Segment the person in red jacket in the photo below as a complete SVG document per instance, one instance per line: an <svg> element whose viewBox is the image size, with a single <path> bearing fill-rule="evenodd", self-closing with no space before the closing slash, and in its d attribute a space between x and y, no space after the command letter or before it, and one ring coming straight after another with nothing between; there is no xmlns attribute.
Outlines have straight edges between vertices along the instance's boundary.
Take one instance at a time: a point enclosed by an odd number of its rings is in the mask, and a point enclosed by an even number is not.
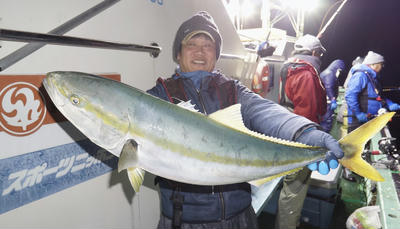
<svg viewBox="0 0 400 229"><path fill-rule="evenodd" d="M301 37L295 42L293 55L283 66L281 73L282 86L284 86L284 94L281 94L281 98L280 103L296 114L304 117L318 124L322 121L322 117L326 112L327 102L325 89L320 79L319 74L322 56L326 51L317 37L308 34ZM295 229L299 222L304 201L307 193L311 172L308 168L305 168L296 173L288 175L284 178L282 190L281 189L278 205L278 210L275 223L275 228Z"/></svg>
<svg viewBox="0 0 400 229"><path fill-rule="evenodd" d="M320 123L322 116L326 111L326 91L320 79L319 74L321 62L320 58L326 50L321 44L318 38L308 34L299 38L295 43L293 56L285 63L286 75L285 92L288 102L292 104L293 112L307 118L313 122Z"/></svg>

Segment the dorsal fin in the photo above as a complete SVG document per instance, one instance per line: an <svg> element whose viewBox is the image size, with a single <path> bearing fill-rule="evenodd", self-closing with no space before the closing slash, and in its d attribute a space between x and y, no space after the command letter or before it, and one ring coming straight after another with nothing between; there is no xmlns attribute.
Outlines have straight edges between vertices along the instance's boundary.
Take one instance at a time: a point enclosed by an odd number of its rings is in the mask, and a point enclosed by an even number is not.
<svg viewBox="0 0 400 229"><path fill-rule="evenodd" d="M289 141L277 138L264 135L250 130L244 125L242 116L241 111L241 104L235 104L233 105L221 110L219 110L209 115L208 117L222 124L231 128L261 139L281 144L300 147L311 147L301 143Z"/></svg>
<svg viewBox="0 0 400 229"><path fill-rule="evenodd" d="M192 100L187 100L189 101L182 101L179 103L177 105L182 108L195 112L199 112L200 111L195 108L195 105L192 104L191 101Z"/></svg>

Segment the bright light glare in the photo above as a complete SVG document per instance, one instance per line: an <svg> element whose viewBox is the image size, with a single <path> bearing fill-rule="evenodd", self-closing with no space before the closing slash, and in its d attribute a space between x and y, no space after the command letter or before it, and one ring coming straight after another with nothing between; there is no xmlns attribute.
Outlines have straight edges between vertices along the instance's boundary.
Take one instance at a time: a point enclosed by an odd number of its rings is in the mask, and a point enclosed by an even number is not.
<svg viewBox="0 0 400 229"><path fill-rule="evenodd" d="M240 9L238 1L237 0L235 1L230 1L229 5L228 3L224 2L225 4L226 9L233 23L235 16L239 15Z"/></svg>
<svg viewBox="0 0 400 229"><path fill-rule="evenodd" d="M254 14L255 11L254 6L251 2L247 0L248 1L244 1L242 5L241 10L243 17L249 17Z"/></svg>
<svg viewBox="0 0 400 229"><path fill-rule="evenodd" d="M283 4L284 8L300 9L306 11L311 11L317 8L319 0L281 0L282 4Z"/></svg>

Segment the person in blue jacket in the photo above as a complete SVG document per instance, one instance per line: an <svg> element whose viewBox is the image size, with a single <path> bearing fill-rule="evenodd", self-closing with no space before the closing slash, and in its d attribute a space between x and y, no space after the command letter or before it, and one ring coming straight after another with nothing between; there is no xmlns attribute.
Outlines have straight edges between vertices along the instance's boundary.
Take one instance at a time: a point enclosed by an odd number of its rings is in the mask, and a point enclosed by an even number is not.
<svg viewBox="0 0 400 229"><path fill-rule="evenodd" d="M351 70L352 75L348 82L345 94L345 98L348 108L347 115L348 113L348 133L349 133L370 119L376 116L381 109L388 109L391 111L395 111L400 109L399 104L395 103L389 99L381 98L381 86L379 82L379 74L384 66L384 57L381 55L372 51L369 51L361 65L355 65Z"/></svg>
<svg viewBox="0 0 400 229"><path fill-rule="evenodd" d="M269 100L264 99L244 86L239 81L230 79L215 69L215 65L220 55L222 44L222 39L218 28L213 19L208 13L203 11L196 14L184 22L177 31L173 45L173 59L178 65L174 74L169 78L165 79L159 78L155 86L146 92L175 104L184 101L190 101L200 113L208 114L240 102L244 125L250 129L267 135L300 142L311 145L322 146L329 149L325 160L310 165L310 167L323 173L329 172L330 168L336 168L338 164L337 159L343 157L343 153L337 141L328 134L317 129L317 125L305 118L291 113L281 106ZM251 192L249 183L242 183L225 185L209 186L186 184L160 177L155 178L160 187L161 213L158 228L258 228L257 218L251 204Z"/></svg>
<svg viewBox="0 0 400 229"><path fill-rule="evenodd" d="M320 124L322 128L325 132L329 133L332 127L332 123L334 118L334 111L337 107L338 87L339 87L338 82L338 78L340 74L345 68L345 64L343 60L337 59L332 62L325 70L321 72L320 77L323 84L326 90L327 98L328 96L327 103L327 112L323 115L322 120Z"/></svg>

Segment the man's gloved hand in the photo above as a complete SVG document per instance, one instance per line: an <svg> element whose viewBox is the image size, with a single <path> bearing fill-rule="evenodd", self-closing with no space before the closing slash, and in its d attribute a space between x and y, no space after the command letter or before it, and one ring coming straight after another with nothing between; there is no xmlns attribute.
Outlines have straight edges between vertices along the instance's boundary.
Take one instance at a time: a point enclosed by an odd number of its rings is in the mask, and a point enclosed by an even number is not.
<svg viewBox="0 0 400 229"><path fill-rule="evenodd" d="M330 106L330 110L332 110L332 111L336 109L337 107L337 103L335 99L333 101L332 99Z"/></svg>
<svg viewBox="0 0 400 229"><path fill-rule="evenodd" d="M360 112L356 114L356 118L357 118L359 122L367 122L368 120L366 113Z"/></svg>
<svg viewBox="0 0 400 229"><path fill-rule="evenodd" d="M396 111L400 109L400 105L396 103L391 103L388 107L390 111Z"/></svg>
<svg viewBox="0 0 400 229"><path fill-rule="evenodd" d="M312 171L316 170L320 173L324 175L328 174L331 169L337 168L339 163L338 160L344 156L344 154L337 141L330 135L322 131L318 130L314 127L311 128L304 131L296 140L297 141L306 144L314 146L320 146L328 149L329 150L326 154L325 160L319 162L315 162L307 166Z"/></svg>

